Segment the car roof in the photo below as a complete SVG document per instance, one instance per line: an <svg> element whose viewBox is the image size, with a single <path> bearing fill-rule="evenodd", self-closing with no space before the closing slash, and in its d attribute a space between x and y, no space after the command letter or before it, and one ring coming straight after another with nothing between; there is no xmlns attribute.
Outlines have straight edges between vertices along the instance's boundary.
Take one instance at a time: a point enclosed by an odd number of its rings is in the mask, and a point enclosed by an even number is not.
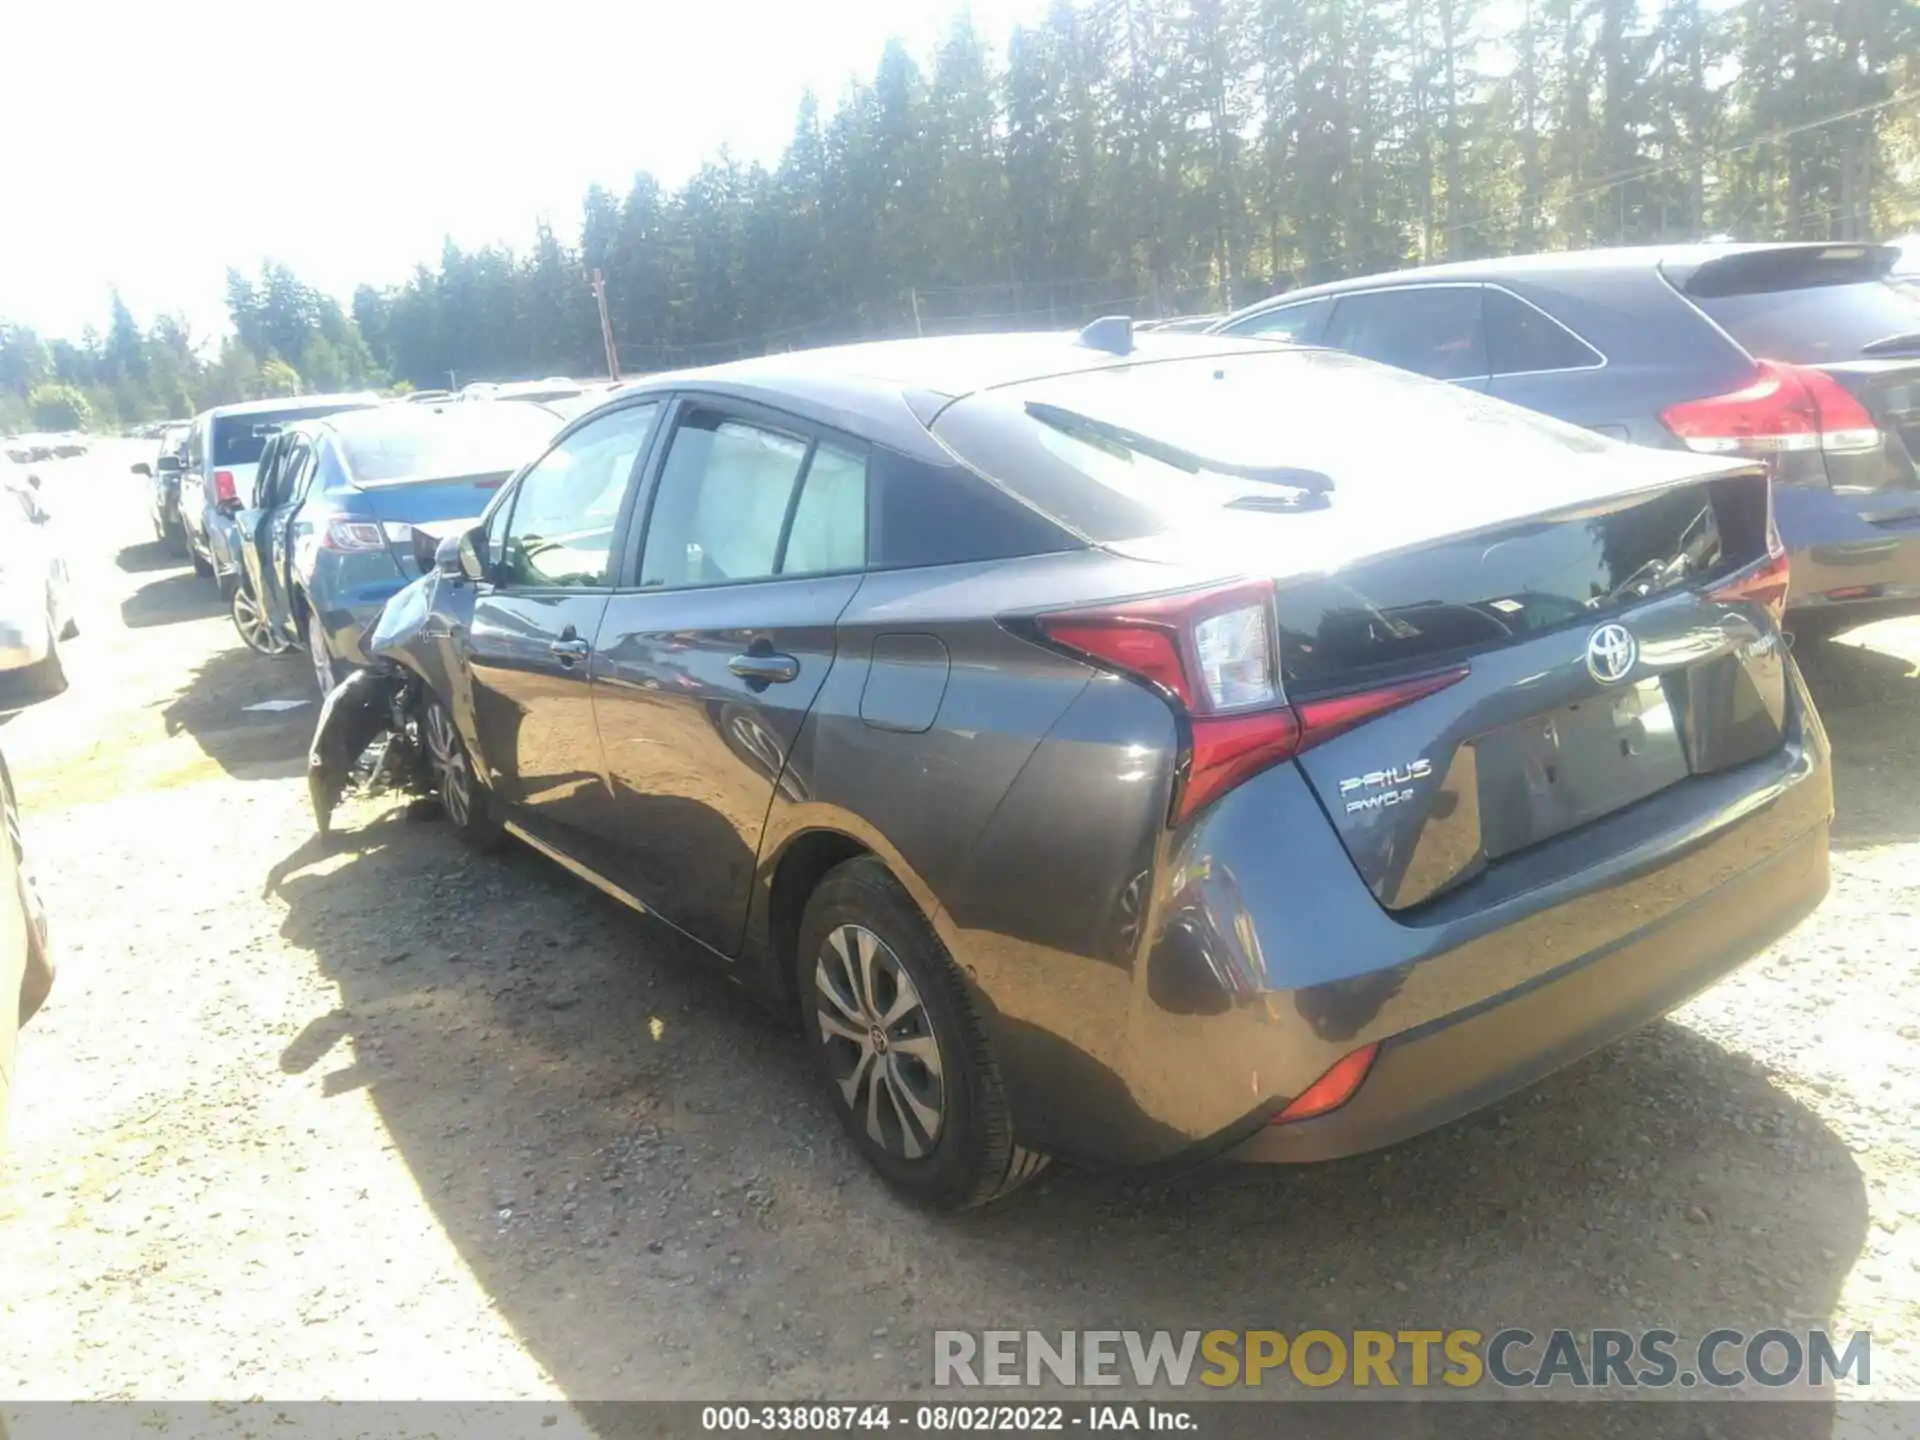
<svg viewBox="0 0 1920 1440"><path fill-rule="evenodd" d="M609 404L631 396L696 389L763 403L932 459L947 459L925 428L945 405L979 391L1061 375L1180 359L1270 351L1274 342L1226 337L1137 330L1130 353L1121 355L1083 343L1075 332L1019 332L879 341L768 355L696 369L653 375L615 391Z"/></svg>
<svg viewBox="0 0 1920 1440"><path fill-rule="evenodd" d="M1549 280L1555 277L1609 271L1663 272L1678 282L1704 264L1737 255L1767 252L1846 250L1871 250L1885 248L1844 242L1693 242L1546 252L1474 259L1381 272L1292 289L1238 310L1221 324L1302 300L1388 285L1499 280Z"/></svg>
<svg viewBox="0 0 1920 1440"><path fill-rule="evenodd" d="M203 417L218 418L235 417L271 413L287 413L310 409L321 409L349 404L379 405L383 403L381 397L371 392L349 392L334 394L275 398L241 402L213 407L201 413Z"/></svg>

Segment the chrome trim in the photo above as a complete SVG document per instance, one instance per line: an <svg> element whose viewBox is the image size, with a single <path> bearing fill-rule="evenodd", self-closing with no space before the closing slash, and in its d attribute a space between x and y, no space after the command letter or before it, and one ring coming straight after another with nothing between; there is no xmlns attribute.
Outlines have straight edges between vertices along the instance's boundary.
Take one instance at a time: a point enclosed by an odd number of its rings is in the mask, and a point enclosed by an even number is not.
<svg viewBox="0 0 1920 1440"><path fill-rule="evenodd" d="M593 885L608 895L642 914L651 913L646 905L631 893L593 869L546 842L534 836L515 821L507 820L502 823L504 830L581 879Z"/></svg>
<svg viewBox="0 0 1920 1440"><path fill-rule="evenodd" d="M1248 323L1285 310L1323 301L1337 302L1344 298L1421 289L1495 289L1533 310L1565 333L1584 349L1599 357L1598 364L1512 372L1489 372L1483 375L1456 377L1444 383L1480 380L1493 380L1547 375L1588 373L1607 368L1610 358L1595 345L1537 304L1513 291L1504 283L1492 280L1461 280L1427 281L1413 280L1329 291L1275 303L1244 316L1239 324L1221 326L1215 333L1260 338L1259 332L1249 332L1244 328ZM1325 348L1337 348L1315 341Z"/></svg>

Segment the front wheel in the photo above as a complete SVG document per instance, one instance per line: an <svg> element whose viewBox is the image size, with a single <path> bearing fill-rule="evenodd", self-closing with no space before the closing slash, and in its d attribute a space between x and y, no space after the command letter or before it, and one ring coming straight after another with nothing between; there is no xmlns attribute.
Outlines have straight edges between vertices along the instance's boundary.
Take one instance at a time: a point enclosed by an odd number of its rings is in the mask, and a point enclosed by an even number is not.
<svg viewBox="0 0 1920 1440"><path fill-rule="evenodd" d="M916 905L878 859L863 856L831 871L811 897L801 926L797 965L804 1031L848 1136L872 1168L896 1190L941 1210L976 1207L1012 1191L1041 1170L1048 1158L1015 1143L1010 1106L987 1035L952 958Z"/></svg>
<svg viewBox="0 0 1920 1440"><path fill-rule="evenodd" d="M449 712L437 697L426 697L421 720L421 740L437 794L447 819L465 843L485 852L499 847L503 829L494 818L489 795L475 777L473 767Z"/></svg>

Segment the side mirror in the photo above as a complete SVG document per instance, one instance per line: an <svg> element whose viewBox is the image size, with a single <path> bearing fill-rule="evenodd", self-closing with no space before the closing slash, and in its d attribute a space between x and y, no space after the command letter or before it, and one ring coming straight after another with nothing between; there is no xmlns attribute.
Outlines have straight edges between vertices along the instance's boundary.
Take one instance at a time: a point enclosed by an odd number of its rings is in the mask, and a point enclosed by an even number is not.
<svg viewBox="0 0 1920 1440"><path fill-rule="evenodd" d="M131 473L150 478L153 474L152 467L146 462L137 462L130 466Z"/></svg>
<svg viewBox="0 0 1920 1440"><path fill-rule="evenodd" d="M163 455L157 459L157 469L159 474L178 474L185 468L179 456L175 455ZM133 467L138 471L145 469L144 465L137 465Z"/></svg>
<svg viewBox="0 0 1920 1440"><path fill-rule="evenodd" d="M27 482L33 490L37 491L41 489L42 483L41 477L36 472L29 472L26 477Z"/></svg>
<svg viewBox="0 0 1920 1440"><path fill-rule="evenodd" d="M457 537L457 555L460 571L468 580L478 583L488 578L488 567L486 558L488 539L485 526L476 526Z"/></svg>

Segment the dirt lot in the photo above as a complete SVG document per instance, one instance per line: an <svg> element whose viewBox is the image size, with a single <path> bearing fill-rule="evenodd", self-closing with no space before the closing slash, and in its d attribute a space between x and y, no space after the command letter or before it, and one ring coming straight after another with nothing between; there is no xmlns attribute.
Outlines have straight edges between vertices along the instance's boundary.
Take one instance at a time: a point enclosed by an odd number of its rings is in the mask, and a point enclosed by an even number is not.
<svg viewBox="0 0 1920 1440"><path fill-rule="evenodd" d="M1062 1168L1010 1203L955 1221L910 1212L867 1177L804 1078L800 1052L665 934L525 851L474 859L433 819L375 801L351 807L334 848L315 844L301 773L314 712L303 662L267 662L242 650L212 589L152 546L127 457L109 450L49 475L83 596L70 692L20 712L1 728L63 960L53 1001L23 1038L0 1209L0 1405L52 1397L495 1398L910 1396L926 1381L935 1327L1480 1325L1872 1328L1874 1394L1920 1397L1920 1044L1920 621L1879 624L1802 655L1838 751L1834 894L1801 930L1683 1012L1484 1115L1389 1153L1296 1173L1224 1168L1153 1181ZM246 708L277 697L310 701L283 713Z"/></svg>

